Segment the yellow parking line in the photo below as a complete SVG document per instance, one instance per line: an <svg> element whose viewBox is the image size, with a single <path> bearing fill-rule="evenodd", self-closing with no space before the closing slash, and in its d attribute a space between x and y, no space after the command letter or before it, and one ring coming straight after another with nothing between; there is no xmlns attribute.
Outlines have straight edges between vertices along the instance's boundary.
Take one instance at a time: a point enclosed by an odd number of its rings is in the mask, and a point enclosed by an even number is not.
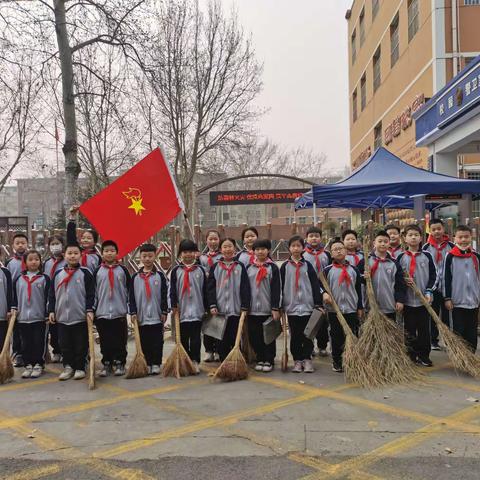
<svg viewBox="0 0 480 480"><path fill-rule="evenodd" d="M50 475L58 474L61 470L60 466L57 464L47 466L30 468L19 472L0 477L1 480L33 480L41 478Z"/></svg>
<svg viewBox="0 0 480 480"><path fill-rule="evenodd" d="M58 378L47 378L45 379L25 380L20 383L8 384L0 386L0 395L5 392L15 391L18 390L32 388L40 386L58 382Z"/></svg>

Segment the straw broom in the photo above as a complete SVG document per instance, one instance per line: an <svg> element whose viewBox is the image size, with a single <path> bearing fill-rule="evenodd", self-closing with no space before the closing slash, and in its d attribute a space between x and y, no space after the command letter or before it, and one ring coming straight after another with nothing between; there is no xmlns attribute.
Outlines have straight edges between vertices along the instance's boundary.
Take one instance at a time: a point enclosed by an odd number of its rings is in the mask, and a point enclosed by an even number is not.
<svg viewBox="0 0 480 480"><path fill-rule="evenodd" d="M361 353L378 376L379 383L383 385L394 384L402 384L420 380L423 375L409 359L405 345L403 333L396 324L384 315L381 311L376 300L370 275L370 266L368 260L368 242L366 238L364 244L367 291L370 309L365 322L362 327L358 347Z"/></svg>
<svg viewBox="0 0 480 480"><path fill-rule="evenodd" d="M89 344L89 364L88 381L89 379L88 385L90 390L96 389L95 388L95 346L93 326L93 314L91 315L87 315L88 340Z"/></svg>
<svg viewBox="0 0 480 480"><path fill-rule="evenodd" d="M248 326L248 322L245 322L244 327L242 332L241 345L241 350L247 363L248 364L253 364L256 360L256 355L251 344L249 337Z"/></svg>
<svg viewBox="0 0 480 480"><path fill-rule="evenodd" d="M214 374L213 379L219 378L219 379L227 381L234 381L246 379L248 376L248 367L244 357L240 349L240 343L246 315L245 310L241 314L238 328L234 347L218 368Z"/></svg>
<svg viewBox="0 0 480 480"><path fill-rule="evenodd" d="M4 384L10 380L14 377L14 369L10 353L10 348L13 331L16 319L16 311L13 311L9 322L7 331L3 346L0 355L0 384Z"/></svg>
<svg viewBox="0 0 480 480"><path fill-rule="evenodd" d="M148 367L143 351L141 344L140 332L137 319L134 322L132 318L132 323L134 330L134 335L136 351L135 356L129 367L127 371L126 378L131 379L142 378L148 376Z"/></svg>
<svg viewBox="0 0 480 480"><path fill-rule="evenodd" d="M281 360L281 369L284 373L288 371L288 359L289 361L288 352L288 346L287 325L287 318L286 313L283 313L282 317L283 339L283 344L284 348Z"/></svg>
<svg viewBox="0 0 480 480"><path fill-rule="evenodd" d="M476 356L469 347L467 343L459 336L453 332L443 323L439 317L413 280L407 273L406 278L412 281L411 288L427 310L436 324L441 337L445 345L447 353L455 369L464 372L473 377L480 378L480 357Z"/></svg>
<svg viewBox="0 0 480 480"><path fill-rule="evenodd" d="M355 336L334 299L332 292L323 272L321 270L319 277L324 288L332 300L332 306L334 309L345 335L344 349L342 357L345 376L348 382L354 383L366 388L370 388L381 385L381 378L379 378L377 373L362 355L358 347L358 338Z"/></svg>
<svg viewBox="0 0 480 480"><path fill-rule="evenodd" d="M180 315L178 309L177 309L174 315L175 327L175 347L166 361L163 370L163 377L175 377L178 379L182 377L196 374L195 368L190 358L181 343L180 330Z"/></svg>

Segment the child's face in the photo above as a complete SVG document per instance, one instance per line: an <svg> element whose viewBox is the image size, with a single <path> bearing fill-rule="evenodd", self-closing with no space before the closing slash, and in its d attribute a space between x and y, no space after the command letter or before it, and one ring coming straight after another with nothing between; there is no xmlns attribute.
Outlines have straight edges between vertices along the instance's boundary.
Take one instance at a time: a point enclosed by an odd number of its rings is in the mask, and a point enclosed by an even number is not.
<svg viewBox="0 0 480 480"><path fill-rule="evenodd" d="M400 245L400 233L395 229L390 229L386 231L389 236L390 242L390 246L392 247L396 247Z"/></svg>
<svg viewBox="0 0 480 480"><path fill-rule="evenodd" d="M289 246L289 250L293 258L298 258L302 255L303 251L303 246L299 241L295 241Z"/></svg>
<svg viewBox="0 0 480 480"><path fill-rule="evenodd" d="M405 243L406 243L408 247L418 248L418 245L419 247L421 241L421 237L420 233L414 230L408 230L405 235Z"/></svg>
<svg viewBox="0 0 480 480"><path fill-rule="evenodd" d="M235 247L232 242L228 241L224 241L221 247L221 252L222 256L226 259L230 259L234 257L235 253Z"/></svg>
<svg viewBox="0 0 480 480"><path fill-rule="evenodd" d="M220 240L219 236L215 233L211 232L206 239L208 248L210 251L214 252L218 251Z"/></svg>
<svg viewBox="0 0 480 480"><path fill-rule="evenodd" d="M32 272L36 272L40 270L41 261L38 254L30 253L27 257L25 261L26 265L28 271Z"/></svg>
<svg viewBox="0 0 480 480"><path fill-rule="evenodd" d="M472 237L471 232L467 231L457 231L455 234L455 239L454 237L455 242L460 248L460 249L464 250L470 247L471 245Z"/></svg>
<svg viewBox="0 0 480 480"><path fill-rule="evenodd" d="M61 254L63 250L63 244L57 239L53 239L50 243L49 248L52 255L56 256Z"/></svg>
<svg viewBox="0 0 480 480"><path fill-rule="evenodd" d="M92 234L92 233L87 231L82 234L80 242L82 247L85 248L92 248L95 244L94 238Z"/></svg>
<svg viewBox="0 0 480 480"><path fill-rule="evenodd" d="M71 266L77 265L79 262L81 257L81 253L79 248L77 247L68 247L65 252L65 259L68 265Z"/></svg>
<svg viewBox="0 0 480 480"><path fill-rule="evenodd" d="M259 262L263 262L267 260L269 252L268 248L260 247L259 248L255 248L255 255Z"/></svg>
<svg viewBox="0 0 480 480"><path fill-rule="evenodd" d="M306 239L308 243L314 247L317 247L321 242L321 237L320 233L314 232L308 234Z"/></svg>
<svg viewBox="0 0 480 480"><path fill-rule="evenodd" d="M339 263L341 263L345 260L346 256L346 247L340 243L334 243L331 247L330 253L331 252L332 259Z"/></svg>
<svg viewBox="0 0 480 480"><path fill-rule="evenodd" d="M374 242L374 246L375 250L379 253L384 254L386 253L390 244L390 240L389 237L381 236L377 236Z"/></svg>
<svg viewBox="0 0 480 480"><path fill-rule="evenodd" d="M19 254L23 254L27 249L28 248L28 244L26 239L22 237L18 237L13 240L13 242L12 246L15 252Z"/></svg>
<svg viewBox="0 0 480 480"><path fill-rule="evenodd" d="M257 236L253 231L249 230L246 232L245 232L243 240L244 244L247 248L251 250L254 242L257 240Z"/></svg>
<svg viewBox="0 0 480 480"><path fill-rule="evenodd" d="M439 223L437 223L430 226L430 233L434 239L438 241L442 240L444 235L445 235L445 230L443 225Z"/></svg>
<svg viewBox="0 0 480 480"><path fill-rule="evenodd" d="M345 246L348 251L354 251L356 250L358 245L357 238L352 234L347 234L344 239L343 241Z"/></svg>
<svg viewBox="0 0 480 480"><path fill-rule="evenodd" d="M181 259L183 263L189 265L195 263L196 257L196 252L194 251L183 251L181 254Z"/></svg>
<svg viewBox="0 0 480 480"><path fill-rule="evenodd" d="M103 249L102 254L102 258L104 262L108 264L113 263L117 261L117 256L118 252L114 246L107 246Z"/></svg>
<svg viewBox="0 0 480 480"><path fill-rule="evenodd" d="M140 255L140 260L143 265L148 269L150 269L153 267L156 256L155 252L141 252Z"/></svg>

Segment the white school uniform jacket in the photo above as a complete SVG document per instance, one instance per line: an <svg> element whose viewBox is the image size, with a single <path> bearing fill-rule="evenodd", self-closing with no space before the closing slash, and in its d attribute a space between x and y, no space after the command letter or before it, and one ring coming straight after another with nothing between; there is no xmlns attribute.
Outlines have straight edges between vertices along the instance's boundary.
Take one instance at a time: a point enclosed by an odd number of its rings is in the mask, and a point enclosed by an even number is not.
<svg viewBox="0 0 480 480"><path fill-rule="evenodd" d="M45 321L47 317L47 306L50 283L49 277L45 274L41 273L35 274L24 271L17 279L14 284L13 294L13 301L12 308L17 310L17 321L20 323L32 323Z"/></svg>

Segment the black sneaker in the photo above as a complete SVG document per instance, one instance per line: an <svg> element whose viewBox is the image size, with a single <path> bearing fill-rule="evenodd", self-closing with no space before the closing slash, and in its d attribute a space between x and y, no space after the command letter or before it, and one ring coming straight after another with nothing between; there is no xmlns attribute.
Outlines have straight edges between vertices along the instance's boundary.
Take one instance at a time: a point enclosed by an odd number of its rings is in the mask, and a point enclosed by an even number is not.
<svg viewBox="0 0 480 480"><path fill-rule="evenodd" d="M418 361L419 364L426 367L432 367L433 365L432 361L428 358L419 358Z"/></svg>
<svg viewBox="0 0 480 480"><path fill-rule="evenodd" d="M16 368L20 368L25 366L23 358L21 354L17 354L14 359L13 364L14 367Z"/></svg>
<svg viewBox="0 0 480 480"><path fill-rule="evenodd" d="M334 372L341 373L343 372L343 368L341 364L334 362L332 365L332 369Z"/></svg>
<svg viewBox="0 0 480 480"><path fill-rule="evenodd" d="M441 350L441 347L440 347L438 342L432 342L431 347L432 350L439 351Z"/></svg>

